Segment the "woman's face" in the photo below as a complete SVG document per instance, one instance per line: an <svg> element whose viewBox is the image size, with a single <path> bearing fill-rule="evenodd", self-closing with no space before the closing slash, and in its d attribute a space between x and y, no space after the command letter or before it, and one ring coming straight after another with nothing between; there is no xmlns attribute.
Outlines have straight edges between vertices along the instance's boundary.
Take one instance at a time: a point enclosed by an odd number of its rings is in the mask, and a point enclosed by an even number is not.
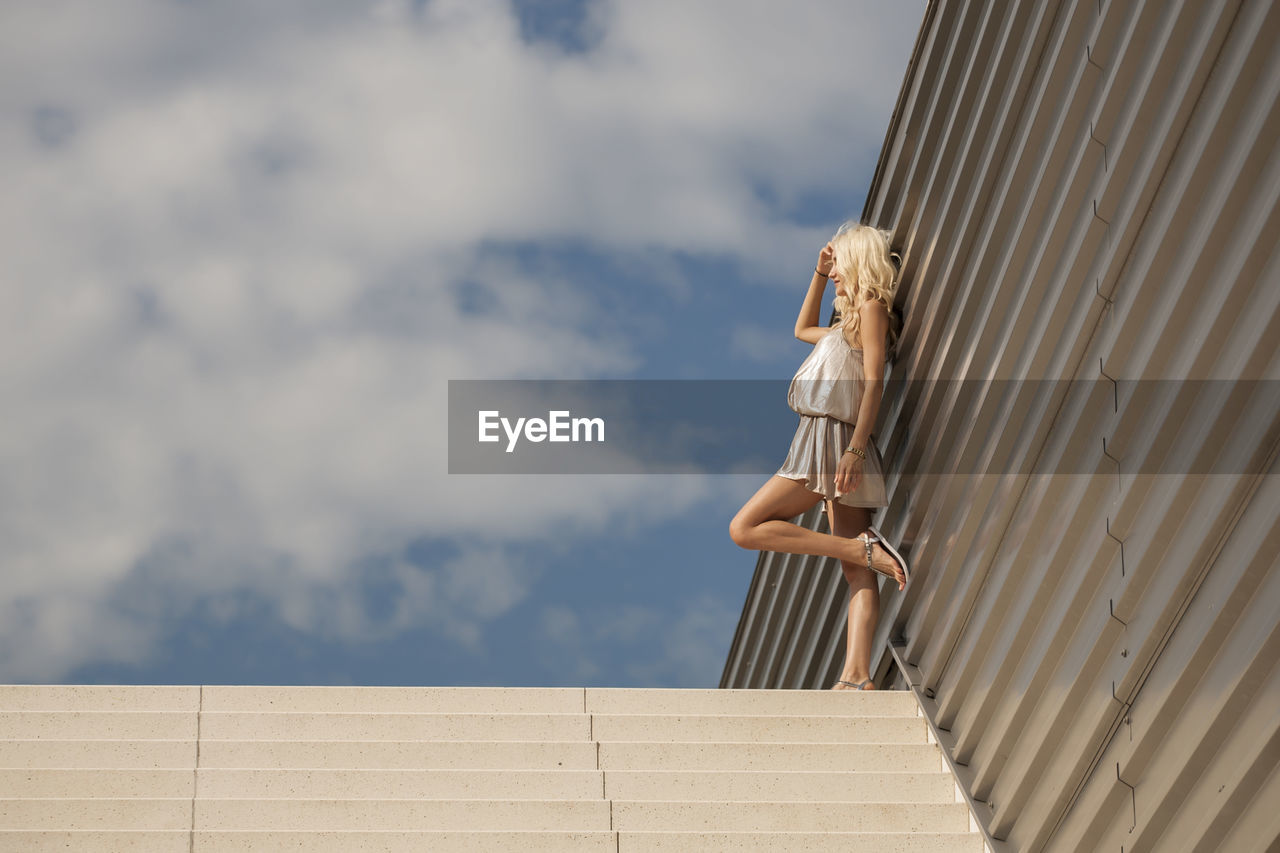
<svg viewBox="0 0 1280 853"><path fill-rule="evenodd" d="M836 269L833 267L830 278L834 284L836 295L847 298L849 297L848 290L845 283Z"/></svg>

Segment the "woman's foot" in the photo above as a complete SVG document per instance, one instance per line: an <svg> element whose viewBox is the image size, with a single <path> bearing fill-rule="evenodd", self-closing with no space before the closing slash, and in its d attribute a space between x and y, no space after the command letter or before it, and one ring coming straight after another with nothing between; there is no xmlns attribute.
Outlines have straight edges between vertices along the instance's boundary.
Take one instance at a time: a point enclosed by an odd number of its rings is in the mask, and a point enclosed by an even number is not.
<svg viewBox="0 0 1280 853"><path fill-rule="evenodd" d="M850 690L854 689L861 690L872 690L876 689L871 679L861 681L839 680L832 686L831 690Z"/></svg>
<svg viewBox="0 0 1280 853"><path fill-rule="evenodd" d="M898 583L900 589L905 589L907 578L903 565L887 550L879 539L871 536L871 555L869 568L874 572L884 575ZM868 567L867 542L868 533L852 538L850 547L851 555L844 560L858 566Z"/></svg>

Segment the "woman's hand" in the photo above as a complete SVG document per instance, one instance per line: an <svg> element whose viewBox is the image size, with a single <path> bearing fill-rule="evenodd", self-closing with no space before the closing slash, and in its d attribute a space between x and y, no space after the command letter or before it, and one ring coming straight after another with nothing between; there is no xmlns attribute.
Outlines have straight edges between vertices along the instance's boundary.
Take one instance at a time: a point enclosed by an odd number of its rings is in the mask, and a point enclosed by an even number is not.
<svg viewBox="0 0 1280 853"><path fill-rule="evenodd" d="M862 477L863 459L852 452L845 452L841 456L837 466L835 477L835 485L838 494L848 494L856 490Z"/></svg>
<svg viewBox="0 0 1280 853"><path fill-rule="evenodd" d="M829 277L834 261L834 249L829 241L820 252L816 270L821 274Z"/></svg>

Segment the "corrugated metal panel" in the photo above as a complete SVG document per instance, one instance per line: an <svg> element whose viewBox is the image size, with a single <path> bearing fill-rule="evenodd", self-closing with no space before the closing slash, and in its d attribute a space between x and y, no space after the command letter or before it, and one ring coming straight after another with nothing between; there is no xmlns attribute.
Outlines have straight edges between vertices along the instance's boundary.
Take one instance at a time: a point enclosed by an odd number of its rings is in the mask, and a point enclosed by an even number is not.
<svg viewBox="0 0 1280 853"><path fill-rule="evenodd" d="M904 259L901 301L907 328L882 409L881 442L893 480L883 531L908 548L917 576L906 593L882 588L879 673L899 663L935 725L987 829L1008 851L1263 850L1280 841L1280 484L1275 459L1280 438L1276 385L1259 383L1228 399L1232 380L1280 380L1280 214L1280 11L1271 2L937 2L928 13L867 203L864 219L893 229ZM724 685L740 686L743 644L770 669L752 673L752 686L820 686L843 660L843 589L831 560L796 578L796 557L762 554L751 596L772 609L812 609L758 624L746 610L726 668ZM818 574L832 578L830 599L805 603L781 584L809 583ZM779 627L830 632L817 641L772 634ZM1012 380L975 387L953 379ZM766 570L775 586L757 589Z"/></svg>

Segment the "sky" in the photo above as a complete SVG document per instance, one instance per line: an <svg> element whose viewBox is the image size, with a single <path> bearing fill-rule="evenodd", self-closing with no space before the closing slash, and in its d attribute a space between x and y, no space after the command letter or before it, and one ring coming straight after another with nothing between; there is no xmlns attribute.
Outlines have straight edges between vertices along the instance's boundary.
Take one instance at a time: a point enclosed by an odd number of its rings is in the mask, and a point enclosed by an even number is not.
<svg viewBox="0 0 1280 853"><path fill-rule="evenodd" d="M11 0L0 7L0 413L0 683L492 685L716 687L758 557L730 541L727 524L764 475L449 475L446 390L450 379L787 379L810 349L791 334L819 250L842 219L859 217L924 10L924 2L713 0Z"/></svg>

